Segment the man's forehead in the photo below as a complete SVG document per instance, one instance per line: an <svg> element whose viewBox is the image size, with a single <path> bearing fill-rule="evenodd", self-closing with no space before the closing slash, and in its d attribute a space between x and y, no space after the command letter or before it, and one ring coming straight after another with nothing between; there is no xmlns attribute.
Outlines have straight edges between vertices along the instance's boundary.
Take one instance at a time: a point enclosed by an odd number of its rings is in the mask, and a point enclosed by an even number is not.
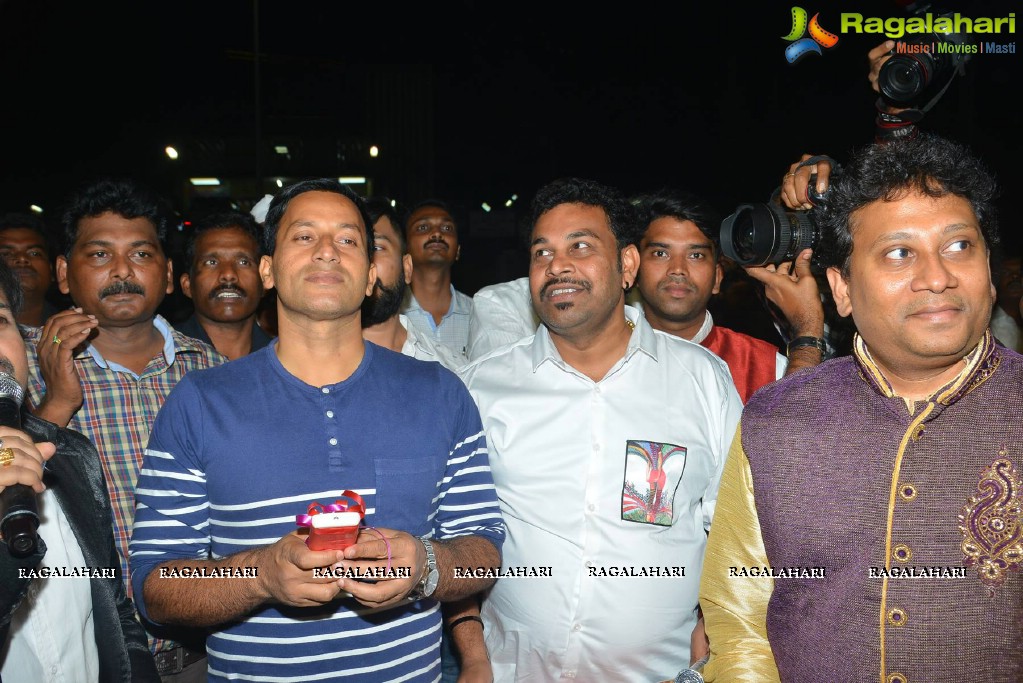
<svg viewBox="0 0 1023 683"><path fill-rule="evenodd" d="M340 227L352 227L365 231L361 213L353 200L341 194L323 191L308 191L294 197L288 204L281 221L281 226L288 227L298 224L303 225L322 222L333 223Z"/></svg>
<svg viewBox="0 0 1023 683"><path fill-rule="evenodd" d="M244 251L251 251L258 246L256 238L244 229L238 226L228 226L230 227L214 228L200 233L196 238L195 249L196 253L214 250L225 250L230 249Z"/></svg>
<svg viewBox="0 0 1023 683"><path fill-rule="evenodd" d="M448 211L438 206L425 206L417 209L412 213L409 219L409 223L424 221L431 221L449 222L454 223L454 219Z"/></svg>
<svg viewBox="0 0 1023 683"><path fill-rule="evenodd" d="M614 238L607 215L603 207L579 203L563 203L553 207L539 216L534 225L531 234L531 241L559 238L570 239L579 236L575 233L588 233L599 239Z"/></svg>

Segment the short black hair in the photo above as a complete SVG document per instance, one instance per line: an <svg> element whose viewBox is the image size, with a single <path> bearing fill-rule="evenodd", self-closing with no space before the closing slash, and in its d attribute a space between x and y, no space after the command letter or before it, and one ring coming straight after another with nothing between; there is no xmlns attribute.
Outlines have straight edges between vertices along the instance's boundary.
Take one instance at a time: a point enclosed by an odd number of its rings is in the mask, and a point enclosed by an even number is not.
<svg viewBox="0 0 1023 683"><path fill-rule="evenodd" d="M46 251L47 260L56 252L52 233L46 223L41 217L32 214L12 212L0 216L0 233L13 229L27 229L39 235L42 244Z"/></svg>
<svg viewBox="0 0 1023 683"><path fill-rule="evenodd" d="M822 266L839 268L844 276L848 277L850 257L852 252L852 217L854 212L876 201L894 201L912 191L934 198L956 195L968 201L977 219L986 244L993 254L998 253L1000 240L996 210L993 203L998 191L995 179L980 160L965 146L933 134L920 133L916 137L867 146L857 151L832 180L824 199L811 210L811 216L821 231L820 243L816 251L818 261Z"/></svg>
<svg viewBox="0 0 1023 683"><path fill-rule="evenodd" d="M443 210L450 216L455 226L457 232L461 226L461 221L454 208L448 202L435 198L427 198L415 202L404 214L404 229L407 231L410 227L408 223L415 211L421 208L428 207L435 207Z"/></svg>
<svg viewBox="0 0 1023 683"><path fill-rule="evenodd" d="M709 203L692 193L680 190L662 189L656 192L640 195L633 199L633 203L636 208L641 229L641 237L655 220L666 217L694 223L705 237L712 242L715 259L721 255L720 240L721 216Z"/></svg>
<svg viewBox="0 0 1023 683"><path fill-rule="evenodd" d="M300 195L311 191L331 192L346 197L355 204L363 221L366 235L366 250L368 259L372 263L374 242L373 235L373 225L366 207L365 200L348 186L333 178L321 178L300 181L285 188L273 198L269 206L263 225L263 253L271 256L275 253L277 231L281 220L291 200Z"/></svg>
<svg viewBox="0 0 1023 683"><path fill-rule="evenodd" d="M14 316L17 316L21 311L24 301L23 293L20 281L13 271L4 259L0 259L0 287Z"/></svg>
<svg viewBox="0 0 1023 683"><path fill-rule="evenodd" d="M637 244L639 236L638 223L635 209L622 193L616 189L591 180L570 177L554 180L538 190L532 202L531 217L531 229L534 228L541 216L550 210L562 204L579 204L602 208L607 216L610 229L616 240L619 253L625 246Z"/></svg>
<svg viewBox="0 0 1023 683"><path fill-rule="evenodd" d="M198 239L202 234L213 230L226 229L237 229L252 237L257 246L257 260L262 254L263 245L262 236L262 230L250 214L236 211L230 211L211 214L200 219L193 224L191 232L187 236L185 248L185 258L189 273L195 274L195 245Z"/></svg>
<svg viewBox="0 0 1023 683"><path fill-rule="evenodd" d="M127 219L146 218L154 227L160 247L166 253L167 228L171 212L165 200L148 188L130 179L105 178L83 186L71 196L65 207L62 218L64 237L63 253L66 258L70 258L71 252L78 237L79 223L83 218L95 217L107 212L112 212Z"/></svg>
<svg viewBox="0 0 1023 683"><path fill-rule="evenodd" d="M387 217L391 223L398 236L400 252L403 256L407 251L407 240L404 226L404 222L398 211L392 204L392 199L382 196L366 197L366 208L373 226L383 217Z"/></svg>

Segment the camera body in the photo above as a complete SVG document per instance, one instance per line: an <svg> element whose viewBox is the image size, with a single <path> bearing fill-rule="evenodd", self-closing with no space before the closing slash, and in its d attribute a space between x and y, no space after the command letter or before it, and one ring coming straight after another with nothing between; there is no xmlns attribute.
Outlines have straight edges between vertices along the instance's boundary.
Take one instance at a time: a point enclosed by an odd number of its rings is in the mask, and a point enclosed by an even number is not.
<svg viewBox="0 0 1023 683"><path fill-rule="evenodd" d="M940 97L956 75L961 74L970 58L970 51L962 49L970 43L963 34L934 32L907 34L895 48L895 54L882 65L878 75L878 87L883 100L892 106L925 110Z"/></svg>

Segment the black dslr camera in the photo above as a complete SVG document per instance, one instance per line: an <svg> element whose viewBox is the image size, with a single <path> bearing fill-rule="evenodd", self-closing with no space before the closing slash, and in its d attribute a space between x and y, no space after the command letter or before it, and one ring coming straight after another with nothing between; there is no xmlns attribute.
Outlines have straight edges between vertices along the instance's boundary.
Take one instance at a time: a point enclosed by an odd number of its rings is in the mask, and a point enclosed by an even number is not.
<svg viewBox="0 0 1023 683"><path fill-rule="evenodd" d="M801 251L808 248L816 249L821 234L806 210L794 210L783 207L777 199L781 188L777 188L768 203L739 205L735 211L722 222L720 234L721 249L724 255L741 266L761 266L794 260ZM812 204L822 200L824 195L816 192L816 173L810 177L808 195ZM837 164L833 164L837 171Z"/></svg>
<svg viewBox="0 0 1023 683"><path fill-rule="evenodd" d="M931 33L910 33L901 38L891 58L882 65L878 75L878 85L882 98L891 106L927 111L947 89L956 75L964 73L966 63L970 58L970 41L964 34L935 32ZM912 12L913 17L923 15L931 6L926 3ZM944 13L939 17L953 17L952 13Z"/></svg>

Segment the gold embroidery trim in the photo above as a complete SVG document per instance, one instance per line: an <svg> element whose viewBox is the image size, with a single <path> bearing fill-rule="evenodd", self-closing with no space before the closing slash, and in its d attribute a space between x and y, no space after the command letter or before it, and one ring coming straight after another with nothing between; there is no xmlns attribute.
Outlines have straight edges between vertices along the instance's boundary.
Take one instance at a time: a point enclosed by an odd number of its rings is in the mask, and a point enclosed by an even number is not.
<svg viewBox="0 0 1023 683"><path fill-rule="evenodd" d="M977 492L971 495L958 516L959 529L963 536L961 547L966 567L976 567L979 580L991 590L1003 584L1009 571L1019 571L1023 565L1023 478L1006 456L1008 451L1004 448L999 453L1001 457L982 471L977 487Z"/></svg>
<svg viewBox="0 0 1023 683"><path fill-rule="evenodd" d="M912 557L912 552L910 548L903 544L899 544L893 549L892 558L899 562L908 562Z"/></svg>

